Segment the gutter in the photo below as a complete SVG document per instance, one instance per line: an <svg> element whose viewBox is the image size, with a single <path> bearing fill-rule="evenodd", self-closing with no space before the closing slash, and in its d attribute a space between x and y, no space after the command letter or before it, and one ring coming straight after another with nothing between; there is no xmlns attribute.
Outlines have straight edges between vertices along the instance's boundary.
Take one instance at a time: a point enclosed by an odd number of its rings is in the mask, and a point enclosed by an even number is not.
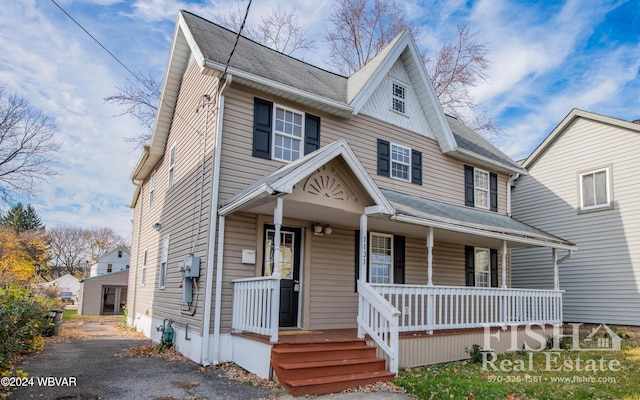
<svg viewBox="0 0 640 400"><path fill-rule="evenodd" d="M504 170L522 175L528 175L528 173L525 169L512 167L494 160L485 156L480 155L474 152L458 147L456 147L454 151L459 154L467 156L491 165L501 170Z"/></svg>
<svg viewBox="0 0 640 400"><path fill-rule="evenodd" d="M210 221L207 258L206 283L204 297L205 301L203 319L203 336L201 359L202 366L209 366L209 341L211 318L211 313L213 281L212 277L214 268L215 242L217 231L217 223L216 218L218 206L222 137L223 125L225 92L232 82L233 76L229 74L225 77L219 78L218 89L222 83L223 85L219 92L219 96L217 106L217 125L216 138L210 208ZM213 363L218 364L219 358L220 320L222 276L222 265L218 263L216 278L216 292L214 338L214 352ZM221 248L217 250L221 253Z"/></svg>

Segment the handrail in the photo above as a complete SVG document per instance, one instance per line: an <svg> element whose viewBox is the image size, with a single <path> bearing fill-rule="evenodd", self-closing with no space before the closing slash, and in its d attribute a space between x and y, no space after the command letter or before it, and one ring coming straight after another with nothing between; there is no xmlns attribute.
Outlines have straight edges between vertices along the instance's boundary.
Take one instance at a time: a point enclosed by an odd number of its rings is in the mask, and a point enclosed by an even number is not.
<svg viewBox="0 0 640 400"><path fill-rule="evenodd" d="M279 317L280 307L279 303L280 299L280 277L266 276L231 280L234 286L232 313L232 329L236 332L250 332L269 336L271 342L278 342Z"/></svg>
<svg viewBox="0 0 640 400"><path fill-rule="evenodd" d="M358 281L357 285L359 297L358 330L358 337L363 338L365 333L369 335L376 343L389 357L389 370L397 375L398 369L399 335L399 321L400 311L387 301L368 284Z"/></svg>

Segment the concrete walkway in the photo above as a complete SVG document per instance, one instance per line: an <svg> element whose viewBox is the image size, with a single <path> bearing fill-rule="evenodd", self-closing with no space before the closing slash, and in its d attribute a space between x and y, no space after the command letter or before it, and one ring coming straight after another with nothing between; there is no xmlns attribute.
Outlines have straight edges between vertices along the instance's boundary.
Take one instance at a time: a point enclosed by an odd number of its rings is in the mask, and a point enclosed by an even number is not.
<svg viewBox="0 0 640 400"><path fill-rule="evenodd" d="M74 332L79 338L47 343L44 351L27 359L20 367L34 378L33 385L19 388L11 397L17 399L41 399L45 400L72 399L80 400L101 399L142 399L165 400L192 399L292 399L286 392L270 390L236 381L229 380L219 368L204 368L189 361L139 357L127 358L120 355L125 348L152 344L152 342L135 335L130 335L115 328L116 323L113 319L100 322L75 323ZM397 393L379 392L375 393L346 393L315 397L315 399L350 400L405 400L411 398ZM65 322L61 328L64 339Z"/></svg>

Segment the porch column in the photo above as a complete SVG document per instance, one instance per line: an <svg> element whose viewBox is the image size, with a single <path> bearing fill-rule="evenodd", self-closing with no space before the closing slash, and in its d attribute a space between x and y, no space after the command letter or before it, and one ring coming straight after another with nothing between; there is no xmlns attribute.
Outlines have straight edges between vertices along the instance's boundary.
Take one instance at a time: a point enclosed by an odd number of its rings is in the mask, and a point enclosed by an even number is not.
<svg viewBox="0 0 640 400"><path fill-rule="evenodd" d="M501 262L502 269L502 288L507 288L507 278L506 269L507 265L506 261L507 255L507 244L506 240L502 240L502 264Z"/></svg>
<svg viewBox="0 0 640 400"><path fill-rule="evenodd" d="M359 272L359 279L362 283L366 282L367 270L368 245L367 242L368 234L367 236L368 228L368 223L367 214L360 215L360 243L361 249L360 249Z"/></svg>
<svg viewBox="0 0 640 400"><path fill-rule="evenodd" d="M272 277L280 277L279 271L280 253L281 233L281 229L283 213L283 201L281 197L276 198L276 206L274 212L274 224L275 228L274 237L274 249Z"/></svg>
<svg viewBox="0 0 640 400"><path fill-rule="evenodd" d="M433 227L429 227L428 229L427 236L427 241L428 259L427 257L428 265L428 281L427 285L429 286L433 286L432 275L432 266L433 262L432 258L433 242L434 244L433 233Z"/></svg>
<svg viewBox="0 0 640 400"><path fill-rule="evenodd" d="M558 252L557 248L553 248L552 251L553 262L554 278L554 290L559 290L559 274L558 265L557 252Z"/></svg>

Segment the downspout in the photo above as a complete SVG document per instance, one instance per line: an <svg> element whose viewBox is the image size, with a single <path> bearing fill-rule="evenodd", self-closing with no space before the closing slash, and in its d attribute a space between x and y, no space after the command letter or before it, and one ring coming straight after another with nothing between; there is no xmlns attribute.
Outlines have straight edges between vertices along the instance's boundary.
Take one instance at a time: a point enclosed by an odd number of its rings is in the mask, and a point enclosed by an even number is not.
<svg viewBox="0 0 640 400"><path fill-rule="evenodd" d="M506 212L507 210L507 214L510 218L512 216L511 203L511 197L512 199L511 192L513 187L515 187L515 181L520 177L520 173L515 173L517 174L511 174L509 177L507 185L507 207Z"/></svg>
<svg viewBox="0 0 640 400"><path fill-rule="evenodd" d="M559 265L566 261L572 257L574 253L574 250L569 250L569 253L563 257L557 260L557 264Z"/></svg>
<svg viewBox="0 0 640 400"><path fill-rule="evenodd" d="M221 152L225 94L226 90L232 81L232 75L227 73L226 77L220 77L218 83L218 89L222 83L223 85L219 92L219 97L217 105L217 119L216 142L214 152L214 161L210 209L210 222L207 258L206 283L204 296L205 300L203 319L203 326L201 363L204 367L210 364L208 356L209 352L209 341L211 318L211 313L213 281L212 277L214 268L215 242L217 231L217 217L220 171L220 163ZM219 314L220 305L218 300L218 294L221 289L221 270L219 272L220 278L216 277L216 314ZM220 328L218 323L214 328L214 343L219 343ZM214 348L214 364L218 364L218 348ZM221 265L217 265L219 271L221 269Z"/></svg>
<svg viewBox="0 0 640 400"><path fill-rule="evenodd" d="M131 319L131 327L135 324L136 297L137 295L137 274L139 267L140 241L141 230L143 210L143 205L141 204L138 221L138 230L136 252L136 261L134 273L134 283L133 288L131 309L127 311ZM133 184L141 191L143 184L138 180L131 179ZM135 215L135 207L134 210L134 221L136 220ZM135 223L134 225L131 230L135 230Z"/></svg>

